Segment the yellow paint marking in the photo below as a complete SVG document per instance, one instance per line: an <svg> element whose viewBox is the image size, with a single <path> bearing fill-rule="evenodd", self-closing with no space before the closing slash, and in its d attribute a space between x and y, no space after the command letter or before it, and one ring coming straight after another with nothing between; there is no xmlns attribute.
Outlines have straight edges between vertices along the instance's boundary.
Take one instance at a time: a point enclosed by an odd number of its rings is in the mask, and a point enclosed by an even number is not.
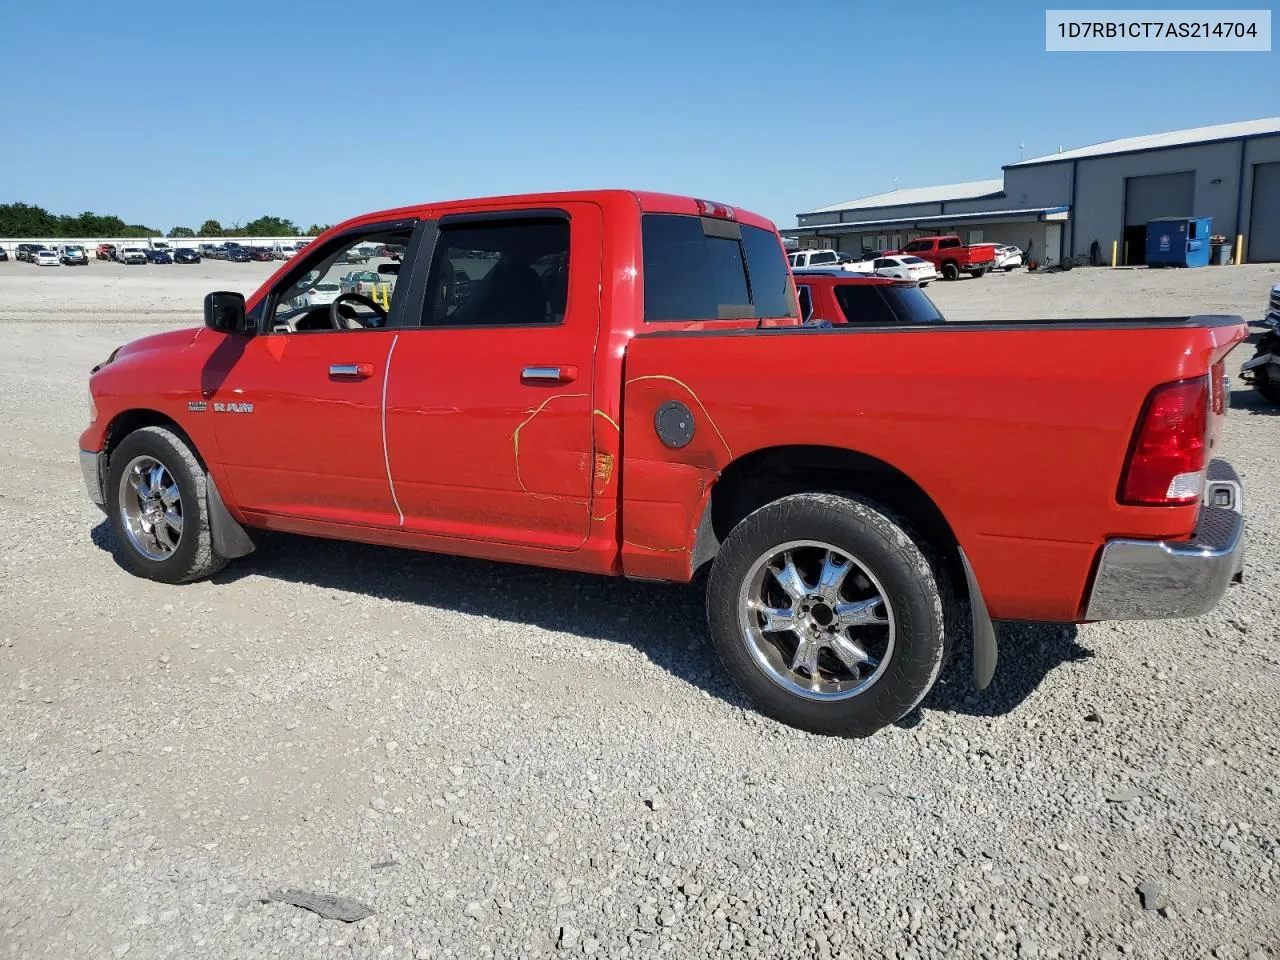
<svg viewBox="0 0 1280 960"><path fill-rule="evenodd" d="M620 429L616 421L603 411L598 409L592 411L594 415L601 417L609 423L615 430L620 432Z"/></svg>
<svg viewBox="0 0 1280 960"><path fill-rule="evenodd" d="M588 397L586 393L552 395L545 399L538 407L526 411L530 415L517 426L513 432L512 436L516 478L518 483L523 491L534 496L547 497L553 499L560 499L552 495L538 494L528 489L523 481L520 469L520 458L519 439L522 429L526 426L544 410L548 404L557 399Z"/></svg>
<svg viewBox="0 0 1280 960"><path fill-rule="evenodd" d="M660 380L672 382L684 388L701 408L711 426L724 446L730 459L733 457L730 447L705 406L696 393L689 385L674 377L667 375L644 375L625 382L628 385L647 380Z"/></svg>

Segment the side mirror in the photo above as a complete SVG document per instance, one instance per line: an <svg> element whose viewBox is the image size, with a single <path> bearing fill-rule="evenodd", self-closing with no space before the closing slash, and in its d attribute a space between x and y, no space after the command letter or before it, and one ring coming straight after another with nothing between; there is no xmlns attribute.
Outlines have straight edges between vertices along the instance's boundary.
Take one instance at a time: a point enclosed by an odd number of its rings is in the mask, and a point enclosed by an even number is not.
<svg viewBox="0 0 1280 960"><path fill-rule="evenodd" d="M206 327L219 332L231 334L248 334L244 296L237 292L221 291L208 294L204 301L204 322Z"/></svg>
<svg viewBox="0 0 1280 960"><path fill-rule="evenodd" d="M381 275L398 275L402 264L396 261L391 263L386 263L378 264L377 269L377 273Z"/></svg>

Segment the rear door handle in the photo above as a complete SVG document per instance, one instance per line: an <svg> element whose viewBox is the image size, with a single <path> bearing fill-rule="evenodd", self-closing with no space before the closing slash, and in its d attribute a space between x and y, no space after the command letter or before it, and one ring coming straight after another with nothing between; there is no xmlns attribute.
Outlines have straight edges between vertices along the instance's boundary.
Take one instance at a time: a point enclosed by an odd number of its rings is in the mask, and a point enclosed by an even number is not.
<svg viewBox="0 0 1280 960"><path fill-rule="evenodd" d="M521 377L522 381L557 383L567 383L576 380L579 369L575 366L529 366L522 369Z"/></svg>
<svg viewBox="0 0 1280 960"><path fill-rule="evenodd" d="M329 374L330 378L361 380L373 376L374 370L373 365L369 363L337 363L329 365Z"/></svg>

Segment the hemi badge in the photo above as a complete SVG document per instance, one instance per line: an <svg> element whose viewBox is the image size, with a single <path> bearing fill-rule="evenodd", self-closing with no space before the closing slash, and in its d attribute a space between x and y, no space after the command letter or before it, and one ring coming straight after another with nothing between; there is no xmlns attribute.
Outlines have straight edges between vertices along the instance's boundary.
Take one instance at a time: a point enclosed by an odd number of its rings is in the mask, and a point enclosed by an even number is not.
<svg viewBox="0 0 1280 960"><path fill-rule="evenodd" d="M206 401L188 401L188 410L191 412L205 412L208 406Z"/></svg>

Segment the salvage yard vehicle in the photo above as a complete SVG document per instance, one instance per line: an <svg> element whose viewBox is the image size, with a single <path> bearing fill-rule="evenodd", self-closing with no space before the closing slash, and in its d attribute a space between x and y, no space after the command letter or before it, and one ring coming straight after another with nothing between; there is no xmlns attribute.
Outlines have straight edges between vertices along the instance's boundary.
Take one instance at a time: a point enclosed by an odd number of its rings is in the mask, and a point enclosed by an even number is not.
<svg viewBox="0 0 1280 960"><path fill-rule="evenodd" d="M37 266L59 266L61 262L58 255L55 251L45 248L40 248L30 255L30 262Z"/></svg>
<svg viewBox="0 0 1280 960"><path fill-rule="evenodd" d="M140 246L128 245L120 245L115 252L115 259L122 264L144 264L148 262L148 249Z"/></svg>
<svg viewBox="0 0 1280 960"><path fill-rule="evenodd" d="M368 295L381 284L385 282L384 278L374 271L365 270L348 272L340 279L340 288L342 293L350 293Z"/></svg>
<svg viewBox="0 0 1280 960"><path fill-rule="evenodd" d="M101 260L115 260L115 245L107 243L102 243L97 246L95 253L96 259Z"/></svg>
<svg viewBox="0 0 1280 960"><path fill-rule="evenodd" d="M1263 324L1267 328L1256 344L1254 356L1243 364L1241 371L1242 378L1253 385L1260 395L1270 402L1280 404L1280 283L1272 287Z"/></svg>
<svg viewBox="0 0 1280 960"><path fill-rule="evenodd" d="M90 422L78 445L89 499L105 509L121 563L140 576L173 584L205 578L254 549L254 531L263 529L683 584L706 572L709 634L728 672L760 709L787 724L828 734L866 735L912 712L936 681L963 610L971 621L975 686L988 685L997 661L993 618L1059 622L1199 616L1213 607L1242 570L1242 489L1227 463L1211 457L1226 411L1224 357L1246 334L1240 317L1211 316L1113 320L803 325L782 242L769 220L720 203L653 193L582 191L438 203L368 214L329 229L250 296L216 291L205 298L205 327L151 335L118 348L90 374ZM342 254L364 243L407 246L390 309L357 293L299 310L294 301L318 282L331 282ZM871 279L873 290L926 295ZM1052 357L1052 376L1032 364ZM457 273L472 281L459 297Z"/></svg>
<svg viewBox="0 0 1280 960"><path fill-rule="evenodd" d="M945 319L933 303L914 281L902 281L870 274L855 274L838 269L828 270L793 270L802 323L858 324L876 326L939 323Z"/></svg>
<svg viewBox="0 0 1280 960"><path fill-rule="evenodd" d="M83 246L76 244L65 244L59 246L57 251L60 263L67 265L88 265L88 257Z"/></svg>
<svg viewBox="0 0 1280 960"><path fill-rule="evenodd" d="M920 238L910 241L899 251L889 252L913 255L932 263L946 281L957 280L963 272L978 279L996 264L996 252L994 244L964 245L958 236L933 236Z"/></svg>
<svg viewBox="0 0 1280 960"><path fill-rule="evenodd" d="M996 258L993 269L1010 272L1024 265L1025 259L1023 251L1015 245L995 244Z"/></svg>
<svg viewBox="0 0 1280 960"><path fill-rule="evenodd" d="M937 279L938 273L932 263L912 255L891 255L873 260L870 264L871 270L875 275L915 281L922 287Z"/></svg>
<svg viewBox="0 0 1280 960"><path fill-rule="evenodd" d="M329 282L317 282L312 286L302 291L293 301L295 307L305 310L313 307L332 303L339 296L344 292L339 283Z"/></svg>
<svg viewBox="0 0 1280 960"><path fill-rule="evenodd" d="M789 263L793 268L802 269L825 266L834 266L840 263L842 259L841 255L836 251L831 249L807 250L793 252L787 255Z"/></svg>
<svg viewBox="0 0 1280 960"><path fill-rule="evenodd" d="M156 264L172 264L174 259L170 251L165 248L152 247L145 251L146 258L149 263Z"/></svg>
<svg viewBox="0 0 1280 960"><path fill-rule="evenodd" d="M0 245L0 262L7 262L9 258L8 254L4 247Z"/></svg>
<svg viewBox="0 0 1280 960"><path fill-rule="evenodd" d="M185 247L180 247L175 249L173 256L174 262L180 264L193 264L200 263L202 258L199 252L193 248Z"/></svg>

